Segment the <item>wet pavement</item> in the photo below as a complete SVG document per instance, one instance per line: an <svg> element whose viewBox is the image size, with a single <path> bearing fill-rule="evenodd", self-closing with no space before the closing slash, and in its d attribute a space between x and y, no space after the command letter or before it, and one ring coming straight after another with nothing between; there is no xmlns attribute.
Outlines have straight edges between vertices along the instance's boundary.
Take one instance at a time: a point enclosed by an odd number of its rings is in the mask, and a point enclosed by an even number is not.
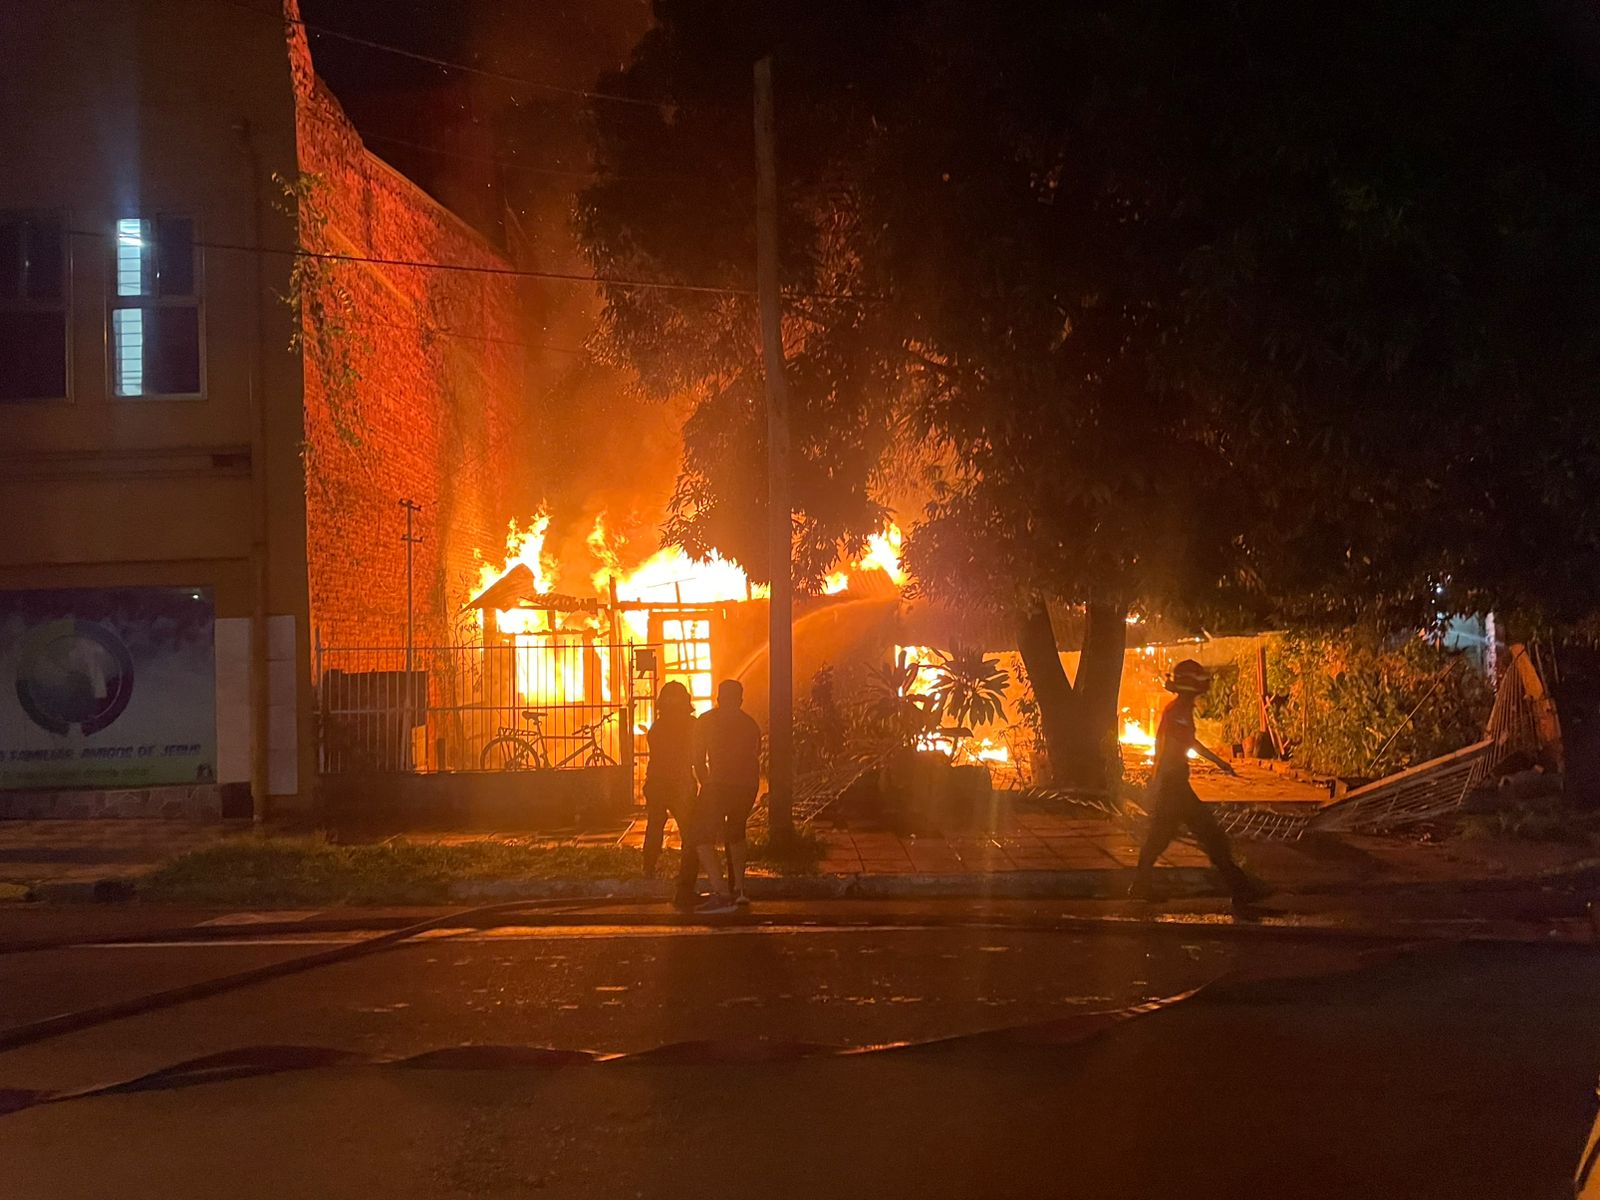
<svg viewBox="0 0 1600 1200"><path fill-rule="evenodd" d="M1044 928L1041 906L828 908L838 920L808 925L799 905L755 927L624 923L650 914L618 912L610 925L446 930L413 944L0 1053L0 1089L84 1089L241 1046L346 1050L352 1061L277 1075L49 1104L1 1117L0 1196L210 1196L224 1172L235 1196L965 1196L1551 1196L1570 1173L1592 1118L1600 1049L1600 954L1587 947L1489 944L1408 950L1391 941L1247 935L1204 928ZM241 945L219 929L215 941L79 947L0 956L0 1020L3 1024L272 962L361 938L360 931L280 933ZM972 1042L798 1062L675 1064L628 1059L555 1069L491 1053L479 1070L429 1070L380 1064L463 1043L635 1053L695 1039L745 1047L802 1041L857 1048L1030 1026L1181 994L1204 984L1200 993L1075 1045Z"/></svg>

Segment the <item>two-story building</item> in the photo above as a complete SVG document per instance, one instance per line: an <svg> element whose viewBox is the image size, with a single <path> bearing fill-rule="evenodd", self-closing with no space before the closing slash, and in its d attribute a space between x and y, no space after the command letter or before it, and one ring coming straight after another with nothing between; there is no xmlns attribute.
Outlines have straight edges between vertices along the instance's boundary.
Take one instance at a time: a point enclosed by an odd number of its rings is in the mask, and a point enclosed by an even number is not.
<svg viewBox="0 0 1600 1200"><path fill-rule="evenodd" d="M308 809L316 775L313 657L319 636L372 646L447 636L454 597L478 547L497 544L510 514L498 505L525 416L520 285L508 262L481 237L369 152L315 74L295 0L12 0L0 13L7 63L0 82L0 314L0 815L287 814Z"/></svg>

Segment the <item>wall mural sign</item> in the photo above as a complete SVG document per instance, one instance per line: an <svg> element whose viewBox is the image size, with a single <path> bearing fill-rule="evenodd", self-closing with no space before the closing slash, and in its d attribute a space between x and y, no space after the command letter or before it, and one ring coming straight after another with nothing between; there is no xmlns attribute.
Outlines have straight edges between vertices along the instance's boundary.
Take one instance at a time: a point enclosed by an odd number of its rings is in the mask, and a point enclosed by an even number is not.
<svg viewBox="0 0 1600 1200"><path fill-rule="evenodd" d="M129 588L0 592L0 790L142 787L213 782L216 778L214 604L209 588Z"/></svg>

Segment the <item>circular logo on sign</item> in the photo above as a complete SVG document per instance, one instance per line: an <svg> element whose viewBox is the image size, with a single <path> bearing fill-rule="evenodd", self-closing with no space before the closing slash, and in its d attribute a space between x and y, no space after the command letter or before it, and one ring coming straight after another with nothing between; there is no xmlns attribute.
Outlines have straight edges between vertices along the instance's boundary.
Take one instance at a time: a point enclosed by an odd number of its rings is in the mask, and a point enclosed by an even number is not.
<svg viewBox="0 0 1600 1200"><path fill-rule="evenodd" d="M15 685L22 709L34 723L52 733L65 734L75 726L86 736L106 728L123 713L131 696L134 679L132 656L120 639L101 625L74 619L62 619L34 629L22 646Z"/></svg>

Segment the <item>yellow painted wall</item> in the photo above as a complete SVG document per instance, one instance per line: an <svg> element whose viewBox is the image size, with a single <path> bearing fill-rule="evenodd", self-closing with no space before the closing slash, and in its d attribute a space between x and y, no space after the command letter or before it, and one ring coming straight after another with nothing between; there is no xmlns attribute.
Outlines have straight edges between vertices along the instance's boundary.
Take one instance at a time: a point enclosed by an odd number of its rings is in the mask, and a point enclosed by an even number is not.
<svg viewBox="0 0 1600 1200"><path fill-rule="evenodd" d="M69 229L70 394L62 401L0 406L0 589L185 584L215 588L218 617L248 617L253 611L254 472L264 480L268 613L295 617L298 667L292 686L299 759L283 804L307 802L315 767L306 600L302 374L299 356L290 349L291 315L286 304L295 235L290 218L273 207L281 192L273 174L292 179L296 169L293 99L279 0L250 0L246 7L181 0L9 0L5 12L6 70L0 73L0 163L0 208L62 211ZM114 220L163 212L192 216L201 246L203 394L200 399L125 399L111 395L107 330ZM254 446L258 403L266 440Z"/></svg>

